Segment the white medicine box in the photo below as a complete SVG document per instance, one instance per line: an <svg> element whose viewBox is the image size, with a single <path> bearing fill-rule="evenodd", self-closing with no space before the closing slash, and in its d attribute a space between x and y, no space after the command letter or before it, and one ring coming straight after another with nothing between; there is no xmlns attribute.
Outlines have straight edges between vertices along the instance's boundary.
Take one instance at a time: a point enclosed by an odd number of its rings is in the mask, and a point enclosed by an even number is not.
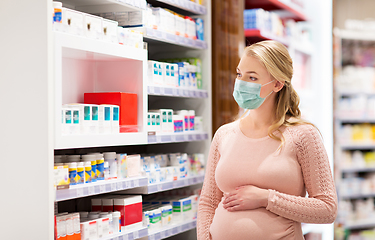
<svg viewBox="0 0 375 240"><path fill-rule="evenodd" d="M154 112L148 112L148 131L161 132L161 120L160 113Z"/></svg>
<svg viewBox="0 0 375 240"><path fill-rule="evenodd" d="M111 106L109 105L99 105L99 109L98 116L99 120L98 121L98 130L99 134L110 134L112 131L111 111Z"/></svg>
<svg viewBox="0 0 375 240"><path fill-rule="evenodd" d="M103 18L101 17L96 16L88 14L84 14L84 28L85 36L89 38L101 40L103 37L102 31L103 27L102 26Z"/></svg>
<svg viewBox="0 0 375 240"><path fill-rule="evenodd" d="M164 132L173 132L173 110L171 109L159 109L157 110L150 110L151 113L156 113L160 114L160 119L161 131Z"/></svg>
<svg viewBox="0 0 375 240"><path fill-rule="evenodd" d="M77 35L81 36L84 35L84 13L76 11L71 9L65 8L63 8L62 13L62 20L64 32L66 32L70 34Z"/></svg>
<svg viewBox="0 0 375 240"><path fill-rule="evenodd" d="M148 80L150 85L161 85L163 80L162 79L163 72L162 69L162 63L161 63L157 61L150 61L152 60L148 61Z"/></svg>
<svg viewBox="0 0 375 240"><path fill-rule="evenodd" d="M103 19L102 25L103 33L103 40L108 41L106 42L118 43L117 33L118 23L118 22L106 19Z"/></svg>

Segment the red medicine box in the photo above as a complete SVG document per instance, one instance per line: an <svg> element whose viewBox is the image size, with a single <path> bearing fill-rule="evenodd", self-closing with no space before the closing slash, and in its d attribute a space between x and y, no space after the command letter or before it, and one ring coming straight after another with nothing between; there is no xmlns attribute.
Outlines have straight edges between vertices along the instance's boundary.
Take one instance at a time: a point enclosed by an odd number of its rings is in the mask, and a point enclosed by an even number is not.
<svg viewBox="0 0 375 240"><path fill-rule="evenodd" d="M135 228L139 228L143 226L142 219L143 216L142 211L142 196L140 195L135 195L131 196L127 195L124 195L124 196L114 199L114 209L115 211L119 211L121 214L121 224L122 228L125 228L125 230L129 230Z"/></svg>
<svg viewBox="0 0 375 240"><path fill-rule="evenodd" d="M120 132L138 132L137 111L137 94L132 93L116 92L102 92L98 93L84 93L84 102L87 104L105 104L118 105L120 108L120 114L119 118Z"/></svg>

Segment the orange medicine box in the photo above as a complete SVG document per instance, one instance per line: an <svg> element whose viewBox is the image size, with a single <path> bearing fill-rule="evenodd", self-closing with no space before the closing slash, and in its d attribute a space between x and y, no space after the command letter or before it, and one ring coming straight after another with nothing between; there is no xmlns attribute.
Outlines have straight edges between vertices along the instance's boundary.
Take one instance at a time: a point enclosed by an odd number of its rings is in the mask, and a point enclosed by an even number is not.
<svg viewBox="0 0 375 240"><path fill-rule="evenodd" d="M137 111L137 94L132 93L116 92L102 92L98 93L84 93L84 102L88 104L105 104L118 105L120 108L120 114L119 118L120 122L120 132L138 132Z"/></svg>

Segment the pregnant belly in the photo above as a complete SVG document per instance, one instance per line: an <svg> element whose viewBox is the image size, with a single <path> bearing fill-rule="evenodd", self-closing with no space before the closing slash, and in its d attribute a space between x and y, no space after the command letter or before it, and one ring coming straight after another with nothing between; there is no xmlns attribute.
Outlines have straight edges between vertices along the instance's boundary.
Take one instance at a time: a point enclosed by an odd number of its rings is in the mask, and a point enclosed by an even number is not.
<svg viewBox="0 0 375 240"><path fill-rule="evenodd" d="M216 210L210 229L212 240L261 240L294 239L303 239L302 233L300 229L300 224L272 213L264 208L260 208L252 210L229 212L223 208L222 204L221 202Z"/></svg>

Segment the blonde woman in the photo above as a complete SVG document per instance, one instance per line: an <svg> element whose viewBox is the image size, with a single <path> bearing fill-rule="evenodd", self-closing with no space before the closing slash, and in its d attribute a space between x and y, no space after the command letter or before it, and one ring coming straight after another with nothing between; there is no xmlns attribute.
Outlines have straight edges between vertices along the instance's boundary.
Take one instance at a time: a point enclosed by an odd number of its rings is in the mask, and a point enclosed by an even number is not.
<svg viewBox="0 0 375 240"><path fill-rule="evenodd" d="M293 240L304 239L301 228L301 223L333 223L337 214L337 197L326 151L318 130L314 126L300 119L299 98L292 86L291 81L293 72L292 61L285 46L275 41L262 41L246 48L237 68L237 77L234 88L233 96L240 107L250 110L246 116L234 122L221 126L216 132L211 145L204 183L199 204L197 230L199 240L274 240L278 239ZM305 197L307 191L309 197Z"/></svg>

